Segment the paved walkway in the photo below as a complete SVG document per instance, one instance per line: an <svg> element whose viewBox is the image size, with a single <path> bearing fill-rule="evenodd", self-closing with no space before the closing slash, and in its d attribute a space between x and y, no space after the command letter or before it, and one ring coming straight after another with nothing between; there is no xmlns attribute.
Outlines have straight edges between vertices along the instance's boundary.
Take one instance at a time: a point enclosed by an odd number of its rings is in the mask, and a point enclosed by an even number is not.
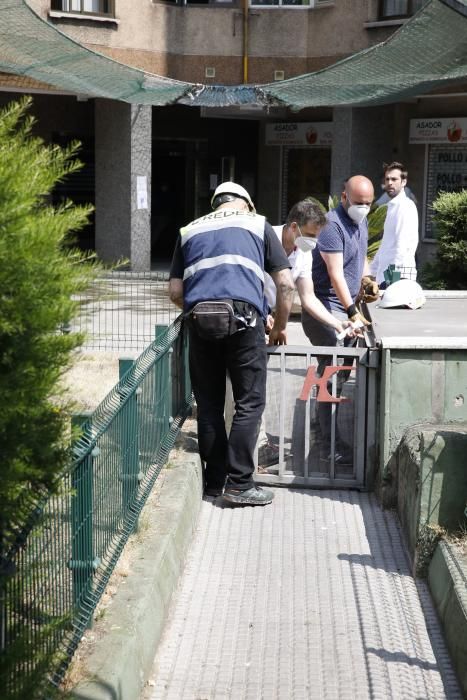
<svg viewBox="0 0 467 700"><path fill-rule="evenodd" d="M272 506L239 508L223 507L221 500L205 499L184 572L143 700L337 700L376 699L419 700L461 697L426 584L412 579L408 556L394 514L380 509L373 495L354 491L310 491L277 488Z"/></svg>

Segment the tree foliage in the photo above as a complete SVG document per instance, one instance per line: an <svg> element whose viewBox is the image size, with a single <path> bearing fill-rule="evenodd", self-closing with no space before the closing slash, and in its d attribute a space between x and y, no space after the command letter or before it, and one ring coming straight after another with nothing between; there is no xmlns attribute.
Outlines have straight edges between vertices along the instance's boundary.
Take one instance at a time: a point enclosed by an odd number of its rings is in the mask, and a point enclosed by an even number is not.
<svg viewBox="0 0 467 700"><path fill-rule="evenodd" d="M31 100L26 99L12 103L0 112L0 428L1 462L0 496L3 528L13 521L20 524L27 494L53 489L56 477L66 465L69 453L65 435L69 419L64 402L59 400L59 381L63 372L70 364L73 350L83 341L78 333L62 334L59 329L70 324L78 309L73 296L88 286L95 273L95 264L86 264L86 255L71 246L70 232L75 232L85 225L92 207L78 207L68 201L56 207L50 205L50 194L57 183L81 166L75 157L78 147L76 142L66 149L46 144L32 134L33 120L27 113Z"/></svg>
<svg viewBox="0 0 467 700"><path fill-rule="evenodd" d="M461 290L467 289L467 188L457 192L441 192L433 203L433 220L438 236L438 242L435 260L426 264L421 272L420 279L423 286L430 288Z"/></svg>

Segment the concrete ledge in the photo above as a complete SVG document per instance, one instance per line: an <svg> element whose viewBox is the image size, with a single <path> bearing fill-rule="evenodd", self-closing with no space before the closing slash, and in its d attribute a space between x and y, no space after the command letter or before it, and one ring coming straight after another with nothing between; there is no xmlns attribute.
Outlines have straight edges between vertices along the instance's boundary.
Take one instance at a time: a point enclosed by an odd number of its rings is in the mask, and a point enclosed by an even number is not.
<svg viewBox="0 0 467 700"><path fill-rule="evenodd" d="M406 535L410 552L415 557L417 548L426 528L442 529L453 532L457 531L465 525L464 511L467 500L467 473L466 466L467 438L467 426L464 422L456 424L427 424L410 426L403 436L395 457L397 462L398 513Z"/></svg>
<svg viewBox="0 0 467 700"><path fill-rule="evenodd" d="M467 557L459 556L453 552L451 546L441 541L437 547L428 569L428 584L444 630L446 642L450 652L464 696L467 698Z"/></svg>
<svg viewBox="0 0 467 700"><path fill-rule="evenodd" d="M171 459L165 474L158 506L149 528L132 562L131 574L119 588L106 614L106 632L95 644L92 654L86 661L84 672L86 679L73 688L72 697L81 700L139 700L143 686L149 675L168 611L170 600L184 565L185 555L197 523L202 497L202 470L198 454L182 452L180 456Z"/></svg>

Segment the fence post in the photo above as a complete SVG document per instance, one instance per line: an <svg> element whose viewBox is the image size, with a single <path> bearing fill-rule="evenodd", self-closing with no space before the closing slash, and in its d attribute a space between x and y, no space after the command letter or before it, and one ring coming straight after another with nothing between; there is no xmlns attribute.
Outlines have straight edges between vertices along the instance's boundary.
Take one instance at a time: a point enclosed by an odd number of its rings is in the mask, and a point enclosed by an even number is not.
<svg viewBox="0 0 467 700"><path fill-rule="evenodd" d="M186 405L190 401L192 390L190 373L189 364L189 336L187 330L184 325L182 328L182 351L184 359L183 363L184 365L184 398ZM193 415L192 408L188 415Z"/></svg>
<svg viewBox="0 0 467 700"><path fill-rule="evenodd" d="M140 391L137 387L126 400L126 404L122 410L121 415L123 423L120 430L121 442L121 470L122 492L122 507L124 512L128 509L138 489L139 482L142 477L139 472L139 433L138 410L138 392ZM121 380L135 362L132 358L119 358L119 379ZM134 530L137 530L138 524L136 521Z"/></svg>
<svg viewBox="0 0 467 700"><path fill-rule="evenodd" d="M173 420L172 413L172 393L171 368L173 352L172 346L161 360L156 371L156 378L154 404L154 410L156 425L156 442L159 443L166 433L167 423L170 425ZM156 324L155 329L155 339L157 343L164 335L167 332L168 326L164 324Z"/></svg>
<svg viewBox="0 0 467 700"><path fill-rule="evenodd" d="M176 357L174 351L174 347L173 345L168 349L167 362L167 387L166 400L167 414L169 429L172 424L174 419L174 408L176 404L173 393L173 367L174 359L176 362Z"/></svg>
<svg viewBox="0 0 467 700"><path fill-rule="evenodd" d="M165 334L168 328L168 325L164 324L156 324L155 327L155 340L156 342L160 341L161 337Z"/></svg>
<svg viewBox="0 0 467 700"><path fill-rule="evenodd" d="M93 495L94 459L100 454L97 445L85 458L76 465L71 474L71 485L73 492L71 499L71 559L68 565L72 571L73 591L73 600L76 608L82 608L91 587L93 573L99 566L99 559L94 557L93 536ZM72 428L85 424L84 431L91 434L92 425L91 421L92 413L73 414L72 419ZM90 619L88 625L93 625Z"/></svg>
<svg viewBox="0 0 467 700"><path fill-rule="evenodd" d="M5 539L5 523L3 518L0 518L0 655L6 647L6 637L7 633L6 622L7 617L6 608L7 597L6 592L6 578L7 574L6 567L6 553L7 551Z"/></svg>

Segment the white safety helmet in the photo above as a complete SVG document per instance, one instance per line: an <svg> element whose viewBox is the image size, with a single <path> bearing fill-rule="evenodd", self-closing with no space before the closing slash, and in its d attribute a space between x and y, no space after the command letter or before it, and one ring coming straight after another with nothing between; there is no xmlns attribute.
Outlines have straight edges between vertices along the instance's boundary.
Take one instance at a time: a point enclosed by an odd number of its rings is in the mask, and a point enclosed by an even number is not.
<svg viewBox="0 0 467 700"><path fill-rule="evenodd" d="M425 296L421 287L417 282L407 279L402 279L388 286L378 306L382 308L407 307L411 309L415 309L419 308L425 304L426 300Z"/></svg>
<svg viewBox="0 0 467 700"><path fill-rule="evenodd" d="M235 182L228 181L220 184L216 189L211 200L211 206L214 210L223 203L230 201L231 197L243 199L248 205L250 211L255 211L255 207L247 190ZM222 195L227 195L223 202Z"/></svg>

